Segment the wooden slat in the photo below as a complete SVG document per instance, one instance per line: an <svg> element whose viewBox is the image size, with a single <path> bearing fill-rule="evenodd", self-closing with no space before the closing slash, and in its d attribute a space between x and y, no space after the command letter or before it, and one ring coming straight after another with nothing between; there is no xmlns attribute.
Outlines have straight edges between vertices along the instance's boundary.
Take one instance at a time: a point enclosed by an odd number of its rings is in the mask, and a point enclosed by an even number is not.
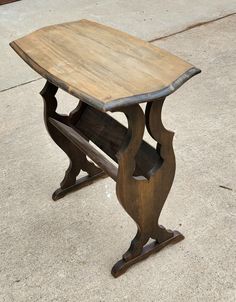
<svg viewBox="0 0 236 302"><path fill-rule="evenodd" d="M119 107L150 100L170 94L200 70L166 51L130 35L100 24L86 20L67 23L43 28L15 41L10 44L17 53L35 70L52 83L102 111L112 111Z"/></svg>
<svg viewBox="0 0 236 302"><path fill-rule="evenodd" d="M85 139L75 131L75 130L68 126L52 118L49 118L49 122L55 127L67 138L76 146L82 151L92 160L103 170L114 180L116 181L117 175L117 168L102 155L92 146L88 143L86 139Z"/></svg>

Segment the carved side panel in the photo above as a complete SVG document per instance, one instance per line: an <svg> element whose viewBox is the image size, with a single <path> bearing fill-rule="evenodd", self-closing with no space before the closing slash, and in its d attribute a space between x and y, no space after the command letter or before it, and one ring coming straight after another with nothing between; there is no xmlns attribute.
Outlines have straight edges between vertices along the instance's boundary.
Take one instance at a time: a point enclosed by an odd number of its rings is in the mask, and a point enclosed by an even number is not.
<svg viewBox="0 0 236 302"><path fill-rule="evenodd" d="M161 167L159 165L157 170L153 170L148 180L142 177L134 177L133 174L135 167L135 157L142 141L145 123L144 115L139 105L130 106L122 109L128 120L129 128L127 136L123 146L117 156L119 164L117 186L117 195L120 202L124 208L137 224L138 231L128 251L122 257L127 261L141 254L143 247L150 238L157 240L158 244L172 237L173 233L160 226L158 222L160 214L172 184L175 172L175 159L172 145L173 133L165 129L161 120L161 110L164 99L148 103L146 113L146 122L147 128L151 136L158 142L156 151L160 153L163 160Z"/></svg>
<svg viewBox="0 0 236 302"><path fill-rule="evenodd" d="M58 89L56 86L49 82L47 82L44 87L40 94L42 95L44 102L44 118L46 127L50 135L55 142L67 155L70 161L69 167L65 173L65 176L60 185L60 189L56 190L53 195L53 199L56 200L64 196L67 191L63 191L76 185L76 179L81 170L86 171L90 177L98 174L102 172L101 170L92 163L87 160L86 155L77 148L58 131L49 121L49 116L67 125L73 126L79 119L80 116L83 112L85 104L81 103L71 112L70 116L63 115L59 115L56 111L57 105L57 101L55 96ZM78 184L81 186L81 183Z"/></svg>

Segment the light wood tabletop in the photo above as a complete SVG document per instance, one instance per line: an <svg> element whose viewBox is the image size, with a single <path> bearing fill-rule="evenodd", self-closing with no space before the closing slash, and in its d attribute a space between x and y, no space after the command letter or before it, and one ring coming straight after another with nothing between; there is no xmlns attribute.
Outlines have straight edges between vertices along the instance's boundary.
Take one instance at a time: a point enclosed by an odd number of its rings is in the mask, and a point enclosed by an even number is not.
<svg viewBox="0 0 236 302"><path fill-rule="evenodd" d="M149 43L128 34L98 23L86 20L78 21L45 27L10 43L11 47L38 73L52 83L96 108L102 111L112 111L117 108L137 103L148 101L169 95L177 89L185 82L200 71L192 65L172 54Z"/></svg>

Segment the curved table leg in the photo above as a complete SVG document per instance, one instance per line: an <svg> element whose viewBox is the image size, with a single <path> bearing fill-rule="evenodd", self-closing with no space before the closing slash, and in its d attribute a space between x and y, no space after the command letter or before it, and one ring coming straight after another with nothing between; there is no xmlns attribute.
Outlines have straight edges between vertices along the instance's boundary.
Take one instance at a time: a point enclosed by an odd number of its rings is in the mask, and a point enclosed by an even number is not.
<svg viewBox="0 0 236 302"><path fill-rule="evenodd" d="M46 127L50 135L55 142L67 155L70 161L69 166L65 174L64 178L60 184L60 188L53 193L52 198L55 201L63 197L68 193L79 189L91 183L97 179L102 177L106 177L106 174L99 168L89 161L87 159L85 154L79 150L69 141L47 120L51 117L56 119L59 121L71 126L73 126L73 123L78 122L78 119L83 110L83 105L79 105L69 116L63 115L59 115L56 111L57 105L57 101L55 96L57 92L58 88L50 82L46 82L44 87L40 94L43 98L44 102L44 119ZM79 174L81 170L82 170L88 173L88 176L83 177L77 180L76 179Z"/></svg>
<svg viewBox="0 0 236 302"><path fill-rule="evenodd" d="M117 156L119 166L118 170L117 187L117 196L121 204L126 211L136 223L138 231L129 248L121 260L116 263L112 269L112 276L117 277L124 273L131 265L148 257L149 255L158 251L167 245L181 240L185 237L177 231L173 231L167 230L158 223L160 214L173 182L175 171L175 158L172 145L173 133L165 129L161 120L161 111L164 99L159 99L147 104L146 113L146 126L151 136L158 142L156 150L160 155L163 161L160 167L151 169L148 180L142 176L134 176L135 164L135 157L140 146L142 140L145 124L145 120L144 115L139 105L130 106L122 109L128 120L129 127L126 139ZM154 239L153 243L146 245L146 244L150 238Z"/></svg>

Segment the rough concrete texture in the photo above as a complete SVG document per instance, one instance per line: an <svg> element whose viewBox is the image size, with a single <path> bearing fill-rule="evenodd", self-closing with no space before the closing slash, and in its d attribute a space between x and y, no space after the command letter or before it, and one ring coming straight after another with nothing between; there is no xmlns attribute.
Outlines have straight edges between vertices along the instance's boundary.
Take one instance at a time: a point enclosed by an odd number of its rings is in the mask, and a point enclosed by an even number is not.
<svg viewBox="0 0 236 302"><path fill-rule="evenodd" d="M15 56L13 51L9 51L9 42L34 30L47 25L86 18L107 24L128 32L144 39L148 40L175 32L183 29L193 24L210 20L236 12L236 0L214 0L213 3L206 5L206 0L198 0L192 1L190 6L188 0L175 1L167 0L160 0L156 1L150 0L143 1L129 0L121 0L117 1L105 0L89 1L91 0L72 0L68 1L62 0L42 0L38 1L26 0L22 0L8 5L0 6L0 31L1 35L0 44L0 90L8 88L33 79L38 78L38 75L27 67L19 58Z"/></svg>
<svg viewBox="0 0 236 302"><path fill-rule="evenodd" d="M68 163L66 156L52 141L43 126L43 106L41 98L38 94L45 82L41 80L0 93L1 118L0 131L1 138L0 159L1 172L0 223L0 302L19 302L38 301L42 302L115 301L139 301L186 302L211 301L232 302L236 301L235 246L235 179L236 175L235 150L235 101L236 87L235 83L236 43L235 35L236 17L234 16L207 25L196 28L160 41L156 44L173 52L201 68L203 72L190 81L167 99L163 112L163 120L167 128L176 131L174 143L177 162L177 171L174 184L164 209L161 221L166 227L179 230L187 237L184 241L169 247L132 268L124 275L115 280L110 274L111 267L127 248L136 231L135 225L117 202L114 181L105 179L70 195L55 203L51 201L51 194L62 178ZM58 98L60 102L59 111L68 112L76 105L76 99L60 91ZM15 77L20 83L24 78L26 67L22 64L22 75L17 68ZM122 114L116 116L124 122ZM147 25L139 23L140 29ZM220 184L231 189L222 189ZM62 21L69 20L67 15ZM6 68L6 74L12 73ZM108 21L103 15L102 20Z"/></svg>

